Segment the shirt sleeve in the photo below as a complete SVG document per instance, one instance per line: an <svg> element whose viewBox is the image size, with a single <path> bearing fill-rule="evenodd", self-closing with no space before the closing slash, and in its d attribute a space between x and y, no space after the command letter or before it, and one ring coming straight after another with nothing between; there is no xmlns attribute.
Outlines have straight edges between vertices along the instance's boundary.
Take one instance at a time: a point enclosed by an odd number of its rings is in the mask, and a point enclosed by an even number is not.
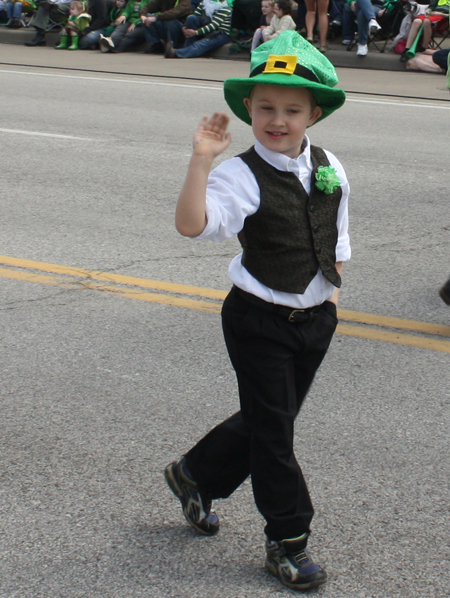
<svg viewBox="0 0 450 598"><path fill-rule="evenodd" d="M350 190L350 187L343 167L337 158L331 153L326 150L326 153L331 165L336 171L337 175L341 181L342 195L338 211L337 218L338 241L336 247L336 262L341 262L348 261L351 256L351 251L350 240L348 230L349 226L348 207L348 202Z"/></svg>
<svg viewBox="0 0 450 598"><path fill-rule="evenodd" d="M206 205L207 224L204 230L196 239L208 239L219 242L232 237L241 231L246 217L256 212L259 206L260 200L259 186L253 174L247 165L239 158L233 158L224 162L212 171L208 179Z"/></svg>

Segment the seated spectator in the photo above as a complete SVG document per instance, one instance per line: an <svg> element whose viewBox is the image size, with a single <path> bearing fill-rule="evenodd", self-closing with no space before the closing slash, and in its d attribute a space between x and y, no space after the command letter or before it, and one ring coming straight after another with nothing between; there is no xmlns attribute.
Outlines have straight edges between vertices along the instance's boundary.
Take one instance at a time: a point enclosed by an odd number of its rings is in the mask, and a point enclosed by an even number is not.
<svg viewBox="0 0 450 598"><path fill-rule="evenodd" d="M138 45L145 44L145 36L143 24L140 16L140 12L144 6L148 3L148 0L141 0L139 4L136 0L134 7L133 14L129 19L130 22L125 31L121 27L116 29L116 31L112 37L115 46L111 48L111 52L116 53L121 53L129 50ZM118 36L120 33L120 39Z"/></svg>
<svg viewBox="0 0 450 598"><path fill-rule="evenodd" d="M361 56L365 56L368 52L368 44L369 33L373 35L382 28L375 19L379 12L383 10L383 0L348 0L348 4L345 8L344 12L343 31L343 44L350 44L353 40L352 24L354 20L354 15L356 14L358 33L358 42L356 55Z"/></svg>
<svg viewBox="0 0 450 598"><path fill-rule="evenodd" d="M232 11L232 0L202 0L193 14L187 17L185 26L182 30L185 38L185 42L183 47L179 49L175 49L171 41L167 42L164 54L166 58L191 58L200 56L206 53L219 48L228 43L230 34Z"/></svg>
<svg viewBox="0 0 450 598"><path fill-rule="evenodd" d="M253 36L251 47L251 52L263 42L262 33L265 28L270 25L272 19L274 15L274 2L271 0L262 0L261 5L261 10L262 14L260 22L260 26L255 32Z"/></svg>
<svg viewBox="0 0 450 598"><path fill-rule="evenodd" d="M8 18L8 22L6 23L6 27L13 28L20 28L24 26L21 19L22 15L22 1L15 0L11 0L6 3L6 9Z"/></svg>
<svg viewBox="0 0 450 598"><path fill-rule="evenodd" d="M40 0L37 5L38 7L36 14L33 19L33 25L36 31L35 37L30 41L25 43L26 46L42 46L46 45L45 37L47 29L49 25L49 19L56 22L65 23L69 16L69 7L71 0Z"/></svg>
<svg viewBox="0 0 450 598"><path fill-rule="evenodd" d="M99 45L102 53L108 52L119 46L130 27L139 21L139 14L136 8L134 0L115 0L115 3L111 10L109 15L110 25L103 30L99 30Z"/></svg>
<svg viewBox="0 0 450 598"><path fill-rule="evenodd" d="M88 6L87 11L91 16L91 22L85 29L82 37L79 42L79 49L92 49L97 47L100 35L100 31L106 28L110 24L108 5L106 0L88 0Z"/></svg>
<svg viewBox="0 0 450 598"><path fill-rule="evenodd" d="M274 15L269 26L264 29L262 33L263 40L266 41L276 38L285 30L296 30L296 25L291 16L291 6L289 0L278 0L274 6Z"/></svg>
<svg viewBox="0 0 450 598"><path fill-rule="evenodd" d="M191 0L151 0L140 10L140 15L144 30L145 37L147 44L146 53L163 53L167 42L171 41L174 48L178 48L183 46L185 39L182 29L187 18L192 12Z"/></svg>
<svg viewBox="0 0 450 598"><path fill-rule="evenodd" d="M425 14L420 15L415 18L410 29L406 43L405 49L400 58L400 62L405 62L408 60L407 53L412 46L423 23L423 37L420 45L417 46L417 52L420 53L425 51L429 46L432 36L432 30L433 24L437 23L447 18L448 20L449 10L449 0L433 0Z"/></svg>
<svg viewBox="0 0 450 598"><path fill-rule="evenodd" d="M77 50L79 37L83 30L88 26L91 19L91 16L85 12L83 3L77 0L75 0L70 3L69 11L70 9L70 15L66 25L61 32L60 43L56 47L56 49L60 49ZM69 46L69 40L70 39L71 43Z"/></svg>

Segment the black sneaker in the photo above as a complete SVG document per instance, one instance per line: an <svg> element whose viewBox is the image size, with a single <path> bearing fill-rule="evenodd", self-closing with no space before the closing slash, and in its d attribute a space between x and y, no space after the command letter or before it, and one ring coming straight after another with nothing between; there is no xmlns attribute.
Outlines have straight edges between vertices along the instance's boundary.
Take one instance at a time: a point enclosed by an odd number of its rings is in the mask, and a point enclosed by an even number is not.
<svg viewBox="0 0 450 598"><path fill-rule="evenodd" d="M448 305L450 305L450 278L443 287L439 290L439 294L442 300Z"/></svg>
<svg viewBox="0 0 450 598"><path fill-rule="evenodd" d="M292 589L301 591L315 588L326 582L327 578L326 572L316 563L312 560L306 548L307 535L305 534L297 538L285 540L279 542L266 540L266 551L267 555L265 565L269 572L280 579L283 584Z"/></svg>
<svg viewBox="0 0 450 598"><path fill-rule="evenodd" d="M199 492L197 485L186 466L184 456L177 462L173 462L166 467L164 474L167 482L174 495L180 500L184 515L188 523L201 534L211 536L216 534L219 530L219 519L215 512L211 510L211 499Z"/></svg>

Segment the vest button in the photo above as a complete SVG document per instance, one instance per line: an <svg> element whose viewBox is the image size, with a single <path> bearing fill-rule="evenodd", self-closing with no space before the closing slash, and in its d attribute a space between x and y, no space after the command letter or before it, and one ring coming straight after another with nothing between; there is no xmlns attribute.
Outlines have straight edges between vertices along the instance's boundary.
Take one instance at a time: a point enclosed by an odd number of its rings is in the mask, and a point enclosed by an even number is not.
<svg viewBox="0 0 450 598"><path fill-rule="evenodd" d="M316 206L312 205L309 207L310 211L310 212L314 212L316 208L314 207Z"/></svg>
<svg viewBox="0 0 450 598"><path fill-rule="evenodd" d="M320 255L322 251L322 250L320 247L316 249L315 253L318 255Z"/></svg>
<svg viewBox="0 0 450 598"><path fill-rule="evenodd" d="M315 225L312 230L313 230L314 233L317 233L319 230L319 226L317 225Z"/></svg>

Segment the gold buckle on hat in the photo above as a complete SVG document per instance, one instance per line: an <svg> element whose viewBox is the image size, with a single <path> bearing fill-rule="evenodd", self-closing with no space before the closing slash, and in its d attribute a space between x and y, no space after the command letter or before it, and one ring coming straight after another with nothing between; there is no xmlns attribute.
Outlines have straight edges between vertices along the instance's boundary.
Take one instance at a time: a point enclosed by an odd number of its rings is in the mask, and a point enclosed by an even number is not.
<svg viewBox="0 0 450 598"><path fill-rule="evenodd" d="M262 73L279 73L292 75L295 72L297 64L297 57L294 55L269 55L266 65Z"/></svg>

